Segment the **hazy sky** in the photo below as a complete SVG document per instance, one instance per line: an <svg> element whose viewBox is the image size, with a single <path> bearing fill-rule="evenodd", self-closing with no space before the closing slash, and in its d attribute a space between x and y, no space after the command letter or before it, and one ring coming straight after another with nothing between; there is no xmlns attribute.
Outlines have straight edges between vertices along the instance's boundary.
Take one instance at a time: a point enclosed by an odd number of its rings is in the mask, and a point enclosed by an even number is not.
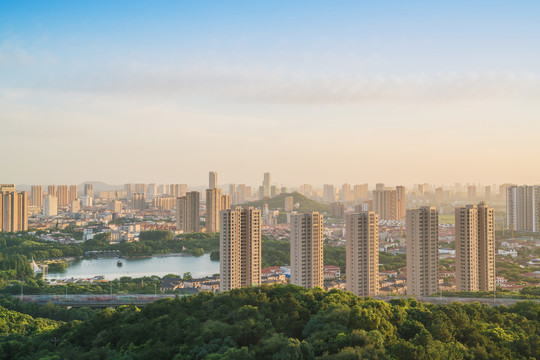
<svg viewBox="0 0 540 360"><path fill-rule="evenodd" d="M395 184L473 182L496 183L540 183L540 1L108 1L0 1L0 148L2 159L0 182L33 183L79 183L88 179L111 183L140 182L206 184L209 169L219 172L219 183L259 183L267 170L277 184L386 182Z"/></svg>

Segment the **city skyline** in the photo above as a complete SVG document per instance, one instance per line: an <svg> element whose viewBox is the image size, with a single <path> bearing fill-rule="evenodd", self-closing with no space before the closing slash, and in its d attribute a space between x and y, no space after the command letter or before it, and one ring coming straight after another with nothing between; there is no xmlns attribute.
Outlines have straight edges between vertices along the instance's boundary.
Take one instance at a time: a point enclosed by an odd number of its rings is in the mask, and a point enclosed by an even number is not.
<svg viewBox="0 0 540 360"><path fill-rule="evenodd" d="M424 1L384 4L343 1L338 4L307 2L238 3L244 10L236 13L234 4L202 4L166 1L155 7L138 1L83 4L61 1L46 5L36 1L0 3L0 122L5 130L0 133L1 150L11 152L3 164L4 181L17 184L32 183L78 183L92 178L115 184L132 181L204 184L207 169L215 170L231 183L259 183L259 175L269 170L283 183L354 183L356 178L369 183L390 179L405 185L419 179L426 182L534 183L540 176L540 169L526 166L538 155L535 135L540 129L540 52L535 45L540 26L536 18L540 4L534 1L498 2L491 1L438 3ZM73 171L64 164L79 164L84 153L84 171ZM472 143L481 164L467 157ZM249 168L234 161L240 151ZM303 148L309 148L311 157L300 157ZM360 167L342 166L355 163Z"/></svg>

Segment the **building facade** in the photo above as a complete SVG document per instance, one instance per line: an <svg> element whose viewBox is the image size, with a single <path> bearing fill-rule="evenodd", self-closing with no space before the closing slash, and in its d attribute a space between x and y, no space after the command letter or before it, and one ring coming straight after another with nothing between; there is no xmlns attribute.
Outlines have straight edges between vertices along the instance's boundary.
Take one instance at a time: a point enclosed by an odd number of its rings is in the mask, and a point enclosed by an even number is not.
<svg viewBox="0 0 540 360"><path fill-rule="evenodd" d="M306 288L323 287L324 283L323 258L323 247L324 243L323 232L323 215L316 212L303 214L291 215L290 242L291 276L291 283Z"/></svg>
<svg viewBox="0 0 540 360"><path fill-rule="evenodd" d="M252 207L242 209L238 207L234 209L228 209L220 211L220 291L226 291L237 288L261 284L261 211Z"/></svg>
<svg viewBox="0 0 540 360"><path fill-rule="evenodd" d="M352 292L359 296L374 296L378 295L379 283L379 226L378 215L372 211L348 214L346 217L346 275L346 290Z"/></svg>
<svg viewBox="0 0 540 360"><path fill-rule="evenodd" d="M187 233L200 232L199 208L200 206L200 197L199 192L195 191L187 192L185 196L179 197L177 199L177 206L176 204L177 211L177 220L176 225L177 231L182 231L183 233Z"/></svg>
<svg viewBox="0 0 540 360"><path fill-rule="evenodd" d="M494 209L490 208L484 202L477 205L469 205L455 209L456 238L455 242L456 254L456 291L492 291L494 287L495 274L494 214Z"/></svg>
<svg viewBox="0 0 540 360"><path fill-rule="evenodd" d="M407 295L427 296L438 291L438 245L439 217L438 210L434 207L427 206L416 209L410 209L406 211L407 271Z"/></svg>

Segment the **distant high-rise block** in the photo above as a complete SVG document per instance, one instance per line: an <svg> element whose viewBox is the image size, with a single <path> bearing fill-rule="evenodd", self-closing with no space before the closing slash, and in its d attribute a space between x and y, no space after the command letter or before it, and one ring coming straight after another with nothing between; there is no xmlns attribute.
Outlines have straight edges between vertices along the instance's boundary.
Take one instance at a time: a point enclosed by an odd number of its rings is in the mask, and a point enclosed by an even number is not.
<svg viewBox="0 0 540 360"><path fill-rule="evenodd" d="M290 245L291 269L291 283L300 286L307 288L322 287L324 282L323 261L323 247L324 243L323 234L323 215L316 212L303 214L291 215Z"/></svg>
<svg viewBox="0 0 540 360"><path fill-rule="evenodd" d="M200 220L199 216L200 200L200 195L198 191L193 191L191 192L187 192L185 196L179 197L177 199L177 215L177 221L176 226L178 231L182 231L186 233L200 232Z"/></svg>
<svg viewBox="0 0 540 360"><path fill-rule="evenodd" d="M56 189L56 185L49 185L47 189L47 195L56 197L57 196Z"/></svg>
<svg viewBox="0 0 540 360"><path fill-rule="evenodd" d="M243 209L238 207L235 209L228 209L220 211L220 291L226 291L237 288L262 284L261 283L261 211L252 207Z"/></svg>
<svg viewBox="0 0 540 360"><path fill-rule="evenodd" d="M330 184L325 184L323 187L323 201L329 203L333 203L335 200L335 193L334 186Z"/></svg>
<svg viewBox="0 0 540 360"><path fill-rule="evenodd" d="M222 193L221 189L214 188L206 189L206 231L213 233L219 231L219 225L221 205L221 201Z"/></svg>
<svg viewBox="0 0 540 360"><path fill-rule="evenodd" d="M350 185L348 184L343 184L341 190L340 197L341 201L345 203L348 202L352 202L354 197L353 198L353 193Z"/></svg>
<svg viewBox="0 0 540 360"><path fill-rule="evenodd" d="M84 196L88 196L92 198L94 197L94 193L93 184L87 183L85 184L84 185ZM145 190L141 191L144 192L144 191Z"/></svg>
<svg viewBox="0 0 540 360"><path fill-rule="evenodd" d="M146 191L146 184L140 183L136 184L134 184L134 189L135 193L145 193Z"/></svg>
<svg viewBox="0 0 540 360"><path fill-rule="evenodd" d="M71 213L76 213L80 212L81 208L81 201L80 199L76 199L72 201L71 206Z"/></svg>
<svg viewBox="0 0 540 360"><path fill-rule="evenodd" d="M379 215L380 219L387 220L399 220L398 210L397 191L395 190L374 190L373 193L373 203L374 211Z"/></svg>
<svg viewBox="0 0 540 360"><path fill-rule="evenodd" d="M69 202L70 203L74 200L78 198L78 189L77 185L70 185L68 194Z"/></svg>
<svg viewBox="0 0 540 360"><path fill-rule="evenodd" d="M43 187L40 185L33 185L31 188L31 200L30 204L41 209L43 206Z"/></svg>
<svg viewBox="0 0 540 360"><path fill-rule="evenodd" d="M109 211L114 212L112 213L117 213L122 211L122 204L120 201L114 200L112 200L108 202L108 207Z"/></svg>
<svg viewBox="0 0 540 360"><path fill-rule="evenodd" d="M443 201L443 188L441 187L439 187L435 189L435 198L438 203L442 203Z"/></svg>
<svg viewBox="0 0 540 360"><path fill-rule="evenodd" d="M126 193L128 198L130 198L134 192L134 185L132 184L124 184L124 190Z"/></svg>
<svg viewBox="0 0 540 360"><path fill-rule="evenodd" d="M43 214L46 218L47 217L57 216L58 212L57 208L58 206L57 199L55 196L47 195L44 199Z"/></svg>
<svg viewBox="0 0 540 360"><path fill-rule="evenodd" d="M376 186L375 190L377 191L381 191L385 189L385 187L384 183L377 183Z"/></svg>
<svg viewBox="0 0 540 360"><path fill-rule="evenodd" d="M209 173L209 189L213 189L218 187L217 172L213 171L212 171L210 172Z"/></svg>
<svg viewBox="0 0 540 360"><path fill-rule="evenodd" d="M293 211L294 207L294 200L293 196L286 196L284 202L284 208L286 212L288 212Z"/></svg>
<svg viewBox="0 0 540 360"><path fill-rule="evenodd" d="M495 274L494 263L495 255L494 232L494 210L488 207L484 202L478 205L469 205L455 209L455 226L456 238L455 242L456 254L456 287L458 291L491 291L494 287Z"/></svg>
<svg viewBox="0 0 540 360"><path fill-rule="evenodd" d="M58 206L63 207L68 205L69 203L69 190L68 185L59 185L58 184L57 189Z"/></svg>
<svg viewBox="0 0 540 360"><path fill-rule="evenodd" d="M361 185L354 185L353 191L354 195L354 200L357 204L358 203L365 201L368 199L368 184L363 184Z"/></svg>
<svg viewBox="0 0 540 360"><path fill-rule="evenodd" d="M141 211L146 209L146 198L145 193L133 193L132 195L132 199L131 206L133 210L137 210Z"/></svg>
<svg viewBox="0 0 540 360"><path fill-rule="evenodd" d="M379 228L378 215L374 212L370 211L368 212L354 213L346 215L346 226L345 230L346 236L346 290L352 292L359 296L377 296L379 288Z"/></svg>
<svg viewBox="0 0 540 360"><path fill-rule="evenodd" d="M187 192L187 184L173 184L171 185L170 186L170 194L174 197L178 197L185 196L185 195Z"/></svg>
<svg viewBox="0 0 540 360"><path fill-rule="evenodd" d="M506 186L506 202L507 224L507 228L511 230L520 231L540 232L540 186L534 185L536 186Z"/></svg>
<svg viewBox="0 0 540 360"><path fill-rule="evenodd" d="M267 173L264 173L263 186L263 197L266 197L271 196L271 175L268 171Z"/></svg>
<svg viewBox="0 0 540 360"><path fill-rule="evenodd" d="M308 184L304 184L301 186L300 193L303 195L311 198L313 195L313 189L312 185Z"/></svg>
<svg viewBox="0 0 540 360"><path fill-rule="evenodd" d="M477 186L471 185L469 186L468 187L468 199L469 201L473 201L477 200L476 187Z"/></svg>
<svg viewBox="0 0 540 360"><path fill-rule="evenodd" d="M422 207L417 209L408 209L406 215L407 263L407 295L427 296L438 291L438 238L439 216L436 207Z"/></svg>
<svg viewBox="0 0 540 360"><path fill-rule="evenodd" d="M27 192L19 192L15 191L15 186L12 184L0 184L0 231L9 232L28 231L28 211L29 197Z"/></svg>
<svg viewBox="0 0 540 360"><path fill-rule="evenodd" d="M231 196L229 195L222 195L221 198L220 211L222 210L226 210L231 208Z"/></svg>
<svg viewBox="0 0 540 360"><path fill-rule="evenodd" d="M406 196L407 192L405 187L403 186L396 186L396 204L397 210L396 208L397 218L398 220L402 220L406 218Z"/></svg>
<svg viewBox="0 0 540 360"><path fill-rule="evenodd" d="M342 203L338 202L335 202L331 204L331 213L332 217L337 218L343 218L345 214L345 207Z"/></svg>

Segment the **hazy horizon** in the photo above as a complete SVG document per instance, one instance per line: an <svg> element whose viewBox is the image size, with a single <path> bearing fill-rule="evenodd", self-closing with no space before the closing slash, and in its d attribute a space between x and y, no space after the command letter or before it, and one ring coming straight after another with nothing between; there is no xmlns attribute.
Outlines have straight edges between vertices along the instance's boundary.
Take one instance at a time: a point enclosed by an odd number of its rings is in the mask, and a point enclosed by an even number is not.
<svg viewBox="0 0 540 360"><path fill-rule="evenodd" d="M0 183L35 184L78 184L93 178L115 186L126 182L207 184L209 169L219 172L219 183L261 184L264 172L271 171L274 184L374 183L409 184L500 183L537 184L540 177L538 135L540 128L540 49L538 45L540 3L535 1L481 1L372 3L351 1L310 1L258 3L240 1L200 3L168 1L153 3L134 1L98 1L89 3L22 1L0 3L0 149L4 155Z"/></svg>

